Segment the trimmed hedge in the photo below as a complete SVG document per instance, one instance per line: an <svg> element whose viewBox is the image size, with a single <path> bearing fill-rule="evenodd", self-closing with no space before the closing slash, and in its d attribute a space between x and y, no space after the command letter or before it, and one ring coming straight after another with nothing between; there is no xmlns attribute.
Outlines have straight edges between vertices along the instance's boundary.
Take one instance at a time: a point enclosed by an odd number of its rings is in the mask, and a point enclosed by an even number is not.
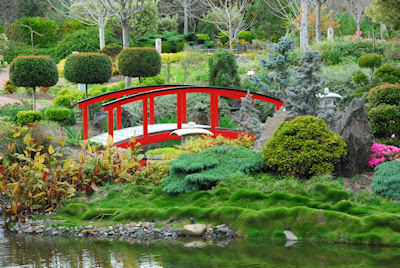
<svg viewBox="0 0 400 268"><path fill-rule="evenodd" d="M362 56L358 59L358 63L359 67L364 68L374 69L380 67L382 64L382 56L379 55L375 53L370 53L372 54L366 54Z"/></svg>
<svg viewBox="0 0 400 268"><path fill-rule="evenodd" d="M400 169L400 161L389 161L381 164L377 166L375 170L374 179L371 185L371 189L379 195L385 198L397 200L400 200L400 175L399 177Z"/></svg>
<svg viewBox="0 0 400 268"><path fill-rule="evenodd" d="M34 56L22 56L16 57L10 66L10 79L13 84L17 86L37 88L35 87L50 87L58 83L58 72L56 63L50 58L46 56Z"/></svg>
<svg viewBox="0 0 400 268"><path fill-rule="evenodd" d="M19 111L17 114L17 123L24 125L38 121L42 120L43 118L42 113L39 111L35 111L29 110L27 111Z"/></svg>
<svg viewBox="0 0 400 268"><path fill-rule="evenodd" d="M360 85L358 84L363 84L367 83L369 79L368 80L368 76L365 73L360 70L358 71L357 71L353 77L353 80L355 84Z"/></svg>
<svg viewBox="0 0 400 268"><path fill-rule="evenodd" d="M383 66L382 66L376 70L375 75L375 79L380 83L384 82L393 84L396 83L400 83L400 67L396 67L392 65L387 64Z"/></svg>
<svg viewBox="0 0 400 268"><path fill-rule="evenodd" d="M327 129L325 122L321 119L311 116L303 116L281 124L276 131L273 136L265 145L262 152L262 159L268 168L272 171L292 176L303 178L309 178L315 175L319 175L331 173L334 169L334 167L346 153L346 144L340 136Z"/></svg>
<svg viewBox="0 0 400 268"><path fill-rule="evenodd" d="M389 137L393 134L400 135L400 106L385 104L381 104L376 107L371 108L367 111L367 115L372 129L375 137L380 138Z"/></svg>
<svg viewBox="0 0 400 268"><path fill-rule="evenodd" d="M54 107L50 108L47 108L44 113L44 118L45 120L54 121L61 123L65 123L71 119L72 113L70 109L62 107Z"/></svg>
<svg viewBox="0 0 400 268"><path fill-rule="evenodd" d="M86 84L90 84L103 83L108 82L111 76L112 68L112 64L110 59L107 55L100 53L78 53L76 54L71 54L67 59L64 66L64 77L68 80L72 82Z"/></svg>
<svg viewBox="0 0 400 268"><path fill-rule="evenodd" d="M134 77L150 77L155 76L159 74L161 69L161 57L157 50L153 48L143 47L140 48L136 47L137 48L127 48L122 50L118 57L118 68L121 74L125 76Z"/></svg>
<svg viewBox="0 0 400 268"><path fill-rule="evenodd" d="M381 104L398 105L400 105L400 84L394 84L384 83L371 89L368 94L367 99L371 106L377 106Z"/></svg>
<svg viewBox="0 0 400 268"><path fill-rule="evenodd" d="M54 105L59 106L63 106L68 108L72 108L77 102L85 97L85 93L77 89L63 89L57 93L56 97L53 101Z"/></svg>

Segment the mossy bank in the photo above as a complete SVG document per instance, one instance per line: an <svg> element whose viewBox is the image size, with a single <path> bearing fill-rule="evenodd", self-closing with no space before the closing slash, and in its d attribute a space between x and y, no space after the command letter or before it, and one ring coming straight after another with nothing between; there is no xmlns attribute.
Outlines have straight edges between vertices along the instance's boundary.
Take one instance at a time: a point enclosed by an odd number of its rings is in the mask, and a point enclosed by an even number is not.
<svg viewBox="0 0 400 268"><path fill-rule="evenodd" d="M60 225L76 227L89 225L104 226L141 221L174 222L174 227L186 223L192 218L197 222L215 225L226 223L241 235L249 239L284 239L283 230L289 229L303 241L316 241L332 243L341 243L400 246L400 208L398 204L365 192L355 195L344 189L342 180L334 180L331 176L315 177L307 181L284 177L278 177L267 174L248 176L239 173L230 179L223 181L211 190L177 195L168 195L163 192L161 186L143 185L107 185L103 187L91 197L82 196L66 201L63 207L50 219L65 220Z"/></svg>

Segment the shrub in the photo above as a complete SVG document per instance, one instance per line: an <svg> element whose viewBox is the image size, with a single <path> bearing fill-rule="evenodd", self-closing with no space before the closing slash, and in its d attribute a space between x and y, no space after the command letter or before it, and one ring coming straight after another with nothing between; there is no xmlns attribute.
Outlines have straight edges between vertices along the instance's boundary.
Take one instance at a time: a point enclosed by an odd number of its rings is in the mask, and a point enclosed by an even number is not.
<svg viewBox="0 0 400 268"><path fill-rule="evenodd" d="M219 41L223 44L227 44L225 43L229 42L229 35L228 37L227 33L221 32L218 34Z"/></svg>
<svg viewBox="0 0 400 268"><path fill-rule="evenodd" d="M161 69L161 58L159 53L153 48L126 48L128 49L123 49L118 57L118 68L121 74L126 76L133 77L150 77L155 76L159 74Z"/></svg>
<svg viewBox="0 0 400 268"><path fill-rule="evenodd" d="M239 39L242 39L248 42L251 42L253 39L253 34L249 31L243 31L239 33L238 36Z"/></svg>
<svg viewBox="0 0 400 268"><path fill-rule="evenodd" d="M167 177L169 173L169 166L166 162L162 161L163 162L153 162L149 163L141 168L133 174L131 179L133 183L138 184L147 184L151 183L155 185L159 185L163 179Z"/></svg>
<svg viewBox="0 0 400 268"><path fill-rule="evenodd" d="M77 89L64 89L59 91L53 101L54 105L59 106L68 107L66 108L71 108L75 106L77 102L85 97L85 93Z"/></svg>
<svg viewBox="0 0 400 268"><path fill-rule="evenodd" d="M17 123L17 113L21 111L25 111L30 109L29 108L24 106L22 106L18 103L14 103L16 104L7 104L1 107L0 108L0 116L3 117L7 117L12 122Z"/></svg>
<svg viewBox="0 0 400 268"><path fill-rule="evenodd" d="M86 25L82 23L77 20L71 20L61 24L60 28L60 32L62 35L71 34L72 34L78 30L85 29L86 27Z"/></svg>
<svg viewBox="0 0 400 268"><path fill-rule="evenodd" d="M103 53L112 58L115 59L118 54L120 53L123 48L121 45L114 43L107 45L102 49L98 51L101 53Z"/></svg>
<svg viewBox="0 0 400 268"><path fill-rule="evenodd" d="M36 103L35 102L36 87L49 87L57 84L58 80L58 72L56 64L53 60L48 57L42 56L19 56L11 63L10 68L10 79L13 84L17 86L29 87L33 88L33 110L35 110Z"/></svg>
<svg viewBox="0 0 400 268"><path fill-rule="evenodd" d="M26 110L28 111L19 111L17 114L17 122L22 125L26 125L29 123L31 123L42 120L42 113L39 111L32 111Z"/></svg>
<svg viewBox="0 0 400 268"><path fill-rule="evenodd" d="M356 73L353 77L353 79L354 83L359 84L364 84L368 82L368 80L369 80L367 75L365 75L365 73L360 70L356 72Z"/></svg>
<svg viewBox="0 0 400 268"><path fill-rule="evenodd" d="M171 53L172 51L172 47L171 43L167 42L162 42L162 53Z"/></svg>
<svg viewBox="0 0 400 268"><path fill-rule="evenodd" d="M232 52L219 50L211 58L210 56L208 64L209 66L209 83L211 86L230 87L240 87L240 78L238 74L236 61L235 56Z"/></svg>
<svg viewBox="0 0 400 268"><path fill-rule="evenodd" d="M57 66L59 77L63 77L64 75L64 70L66 59L66 58L58 62Z"/></svg>
<svg viewBox="0 0 400 268"><path fill-rule="evenodd" d="M185 42L178 42L176 46L176 53L178 53L183 51L186 44Z"/></svg>
<svg viewBox="0 0 400 268"><path fill-rule="evenodd" d="M324 121L315 117L309 116L299 117L291 121L285 122L280 125L274 134L272 139L267 142L263 148L262 155L262 159L270 170L288 175L304 178L309 178L314 175L330 173L334 170L334 166L346 153L346 144L340 136L328 130Z"/></svg>
<svg viewBox="0 0 400 268"><path fill-rule="evenodd" d="M389 145L389 146L379 143L374 143L371 148L371 156L368 162L368 166L374 169L379 165L384 162L400 159L400 148L393 146Z"/></svg>
<svg viewBox="0 0 400 268"><path fill-rule="evenodd" d="M397 200L400 200L400 161L391 161L380 164L375 170L374 179L371 185L371 189L379 195L385 198Z"/></svg>
<svg viewBox="0 0 400 268"><path fill-rule="evenodd" d="M224 137L221 135L214 137L206 135L199 138L192 138L183 146L182 150L191 153L198 153L204 150L217 146L222 145L237 146L241 146L246 148L251 149L253 145L253 141L251 137L247 135L241 135L236 139L232 139Z"/></svg>
<svg viewBox="0 0 400 268"><path fill-rule="evenodd" d="M384 83L371 89L368 93L367 99L371 106L377 106L381 104L398 105L400 105L400 84L392 84Z"/></svg>
<svg viewBox="0 0 400 268"><path fill-rule="evenodd" d="M65 63L64 70L64 77L68 80L72 82L86 84L91 84L108 82L111 76L112 70L112 65L110 60L108 56L100 53L76 53L78 54L73 54L68 57ZM86 88L86 97L88 96L87 91L87 85Z"/></svg>
<svg viewBox="0 0 400 268"><path fill-rule="evenodd" d="M207 41L210 41L210 37L209 34L205 33L200 33L196 34L198 37Z"/></svg>
<svg viewBox="0 0 400 268"><path fill-rule="evenodd" d="M376 70L375 75L374 75L376 80L380 83L384 82L393 84L398 83L400 83L400 67L397 67L387 64L383 66L382 66Z"/></svg>
<svg viewBox="0 0 400 268"><path fill-rule="evenodd" d="M17 92L18 88L19 87L15 85L9 80L7 80L4 85L4 92L7 94L12 94Z"/></svg>
<svg viewBox="0 0 400 268"><path fill-rule="evenodd" d="M372 70L372 73L375 71L373 70L381 66L382 62L382 56L375 53L370 53L372 54L366 54L362 56L358 59L358 65L362 68L368 68Z"/></svg>
<svg viewBox="0 0 400 268"><path fill-rule="evenodd" d="M65 122L70 120L71 118L72 113L70 109L62 107L56 107L52 108L47 108L44 113L44 118L45 120L54 121L61 123L65 123Z"/></svg>
<svg viewBox="0 0 400 268"><path fill-rule="evenodd" d="M238 171L245 173L250 173L260 171L263 165L260 159L260 155L249 149L243 147L222 145L205 150L198 154L183 154L176 160L170 161L170 175L163 180L164 187L163 190L170 194L177 194L191 192L201 190L208 190L219 182L228 178L233 174Z"/></svg>
<svg viewBox="0 0 400 268"><path fill-rule="evenodd" d="M371 127L374 133L374 136L380 138L385 137L389 137L393 134L400 134L400 106L384 104L382 104L375 107L368 109L367 114Z"/></svg>
<svg viewBox="0 0 400 268"><path fill-rule="evenodd" d="M181 61L185 59L186 55L186 53L184 52L180 52L176 53L163 53L161 54L161 58L162 64L172 63L176 63Z"/></svg>

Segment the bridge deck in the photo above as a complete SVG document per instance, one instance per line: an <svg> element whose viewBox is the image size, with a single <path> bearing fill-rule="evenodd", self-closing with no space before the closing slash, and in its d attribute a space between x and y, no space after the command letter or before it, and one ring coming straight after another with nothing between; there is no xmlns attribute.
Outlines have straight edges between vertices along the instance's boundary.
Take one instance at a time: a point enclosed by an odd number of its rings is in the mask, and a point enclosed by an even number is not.
<svg viewBox="0 0 400 268"><path fill-rule="evenodd" d="M133 137L137 138L138 137L143 136L143 126L135 126L118 130L114 130L113 135L114 140L114 144L118 144L126 141ZM162 132L173 131L177 129L177 123L165 123L163 124L152 124L148 125L148 133L149 135ZM88 139L92 142L100 143L106 146L107 142L108 133L103 133ZM210 129L210 126L196 124L195 127L197 128ZM189 124L182 124L182 128L187 128Z"/></svg>

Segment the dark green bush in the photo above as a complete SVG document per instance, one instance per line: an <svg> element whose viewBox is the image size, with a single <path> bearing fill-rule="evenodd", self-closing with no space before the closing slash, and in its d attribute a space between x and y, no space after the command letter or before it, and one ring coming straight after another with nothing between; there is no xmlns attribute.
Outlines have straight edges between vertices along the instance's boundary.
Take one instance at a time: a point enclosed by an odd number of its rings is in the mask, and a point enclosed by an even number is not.
<svg viewBox="0 0 400 268"><path fill-rule="evenodd" d="M18 43L11 41L9 45L9 49L4 53L4 60L8 63L10 64L16 57L26 55L24 56L31 55L32 55L32 47L29 45ZM62 59L55 56L55 51L54 47L44 48L39 47L35 47L34 50L34 55L38 55L49 56L55 61L57 62Z"/></svg>
<svg viewBox="0 0 400 268"><path fill-rule="evenodd" d="M227 33L223 32L220 32L218 35L219 41L223 44L227 43L228 41L229 43L229 35L228 37Z"/></svg>
<svg viewBox="0 0 400 268"><path fill-rule="evenodd" d="M186 44L185 42L178 42L176 46L176 52L180 52L183 51L184 48Z"/></svg>
<svg viewBox="0 0 400 268"><path fill-rule="evenodd" d="M227 51L219 50L211 57L210 56L208 64L209 66L209 83L211 86L230 87L240 87L240 78L237 71L237 65L236 61L235 56L232 52Z"/></svg>
<svg viewBox="0 0 400 268"><path fill-rule="evenodd" d="M374 53L370 53L372 54L366 54L362 56L358 59L358 65L362 68L368 68L372 70L381 66L382 62L382 56L378 54Z"/></svg>
<svg viewBox="0 0 400 268"><path fill-rule="evenodd" d="M162 53L170 53L172 52L172 48L171 43L167 42L162 42Z"/></svg>
<svg viewBox="0 0 400 268"><path fill-rule="evenodd" d="M67 108L63 107L54 107L50 108L47 108L44 113L44 119L50 121L55 121L61 123L65 123L69 121L70 121L72 114L71 110Z"/></svg>
<svg viewBox="0 0 400 268"><path fill-rule="evenodd" d="M118 57L118 68L121 74L126 76L133 77L150 77L155 76L159 74L161 69L161 57L159 53L153 48L128 48L122 50Z"/></svg>
<svg viewBox="0 0 400 268"><path fill-rule="evenodd" d="M42 120L43 117L41 112L39 111L34 111L29 110L25 111L19 111L17 114L17 123L24 125Z"/></svg>
<svg viewBox="0 0 400 268"><path fill-rule="evenodd" d="M61 24L60 29L60 33L63 35L72 34L79 30L84 29L87 27L86 25L82 23L77 20L69 20L71 21L67 21Z"/></svg>
<svg viewBox="0 0 400 268"><path fill-rule="evenodd" d="M253 39L253 34L249 31L243 31L238 34L238 39L242 39L248 42L251 42Z"/></svg>
<svg viewBox="0 0 400 268"><path fill-rule="evenodd" d="M308 116L299 117L291 121L285 122L280 125L274 134L272 139L267 142L263 148L262 155L262 159L270 170L287 175L303 178L309 178L313 175L331 173L334 169L334 167L346 153L346 144L340 136L328 130L324 121L315 117Z"/></svg>
<svg viewBox="0 0 400 268"><path fill-rule="evenodd" d="M207 190L214 186L219 182L225 180L238 171L248 174L262 170L263 164L260 159L260 154L256 153L246 147L222 145L202 151L199 153L181 155L178 159L170 162L170 175L163 180L164 187L164 191L170 194L176 194L196 191L201 190Z"/></svg>
<svg viewBox="0 0 400 268"><path fill-rule="evenodd" d="M373 108L368 109L367 114L371 127L374 133L374 136L378 138L389 137L393 134L400 135L400 106L384 104L381 104L376 107L371 107Z"/></svg>
<svg viewBox="0 0 400 268"><path fill-rule="evenodd" d="M383 66L382 66L376 70L375 75L375 79L380 83L384 82L393 84L398 83L400 83L400 67L396 67L392 65L387 64Z"/></svg>
<svg viewBox="0 0 400 268"><path fill-rule="evenodd" d="M375 168L374 179L371 185L371 189L379 195L385 198L397 200L400 200L400 161L389 161L383 163L379 165Z"/></svg>
<svg viewBox="0 0 400 268"><path fill-rule="evenodd" d="M30 109L17 103L15 104L7 104L1 107L0 108L0 116L3 117L8 117L11 122L17 123L17 113L21 111L25 111Z"/></svg>
<svg viewBox="0 0 400 268"><path fill-rule="evenodd" d="M371 89L368 94L367 99L371 106L377 106L381 104L398 105L400 105L400 84L392 84L384 83Z"/></svg>
<svg viewBox="0 0 400 268"><path fill-rule="evenodd" d="M102 49L98 51L101 53L103 53L110 57L114 59L121 51L124 48L121 45L114 43L107 45Z"/></svg>
<svg viewBox="0 0 400 268"><path fill-rule="evenodd" d="M358 71L357 71L353 77L353 80L355 84L359 84L358 85L367 83L369 79L368 80L368 76L365 73L360 70Z"/></svg>
<svg viewBox="0 0 400 268"><path fill-rule="evenodd" d="M86 84L92 84L108 82L111 76L112 64L108 56L104 54L100 53L78 53L76 54L71 54L67 59L64 66L64 77L68 80L72 82Z"/></svg>

